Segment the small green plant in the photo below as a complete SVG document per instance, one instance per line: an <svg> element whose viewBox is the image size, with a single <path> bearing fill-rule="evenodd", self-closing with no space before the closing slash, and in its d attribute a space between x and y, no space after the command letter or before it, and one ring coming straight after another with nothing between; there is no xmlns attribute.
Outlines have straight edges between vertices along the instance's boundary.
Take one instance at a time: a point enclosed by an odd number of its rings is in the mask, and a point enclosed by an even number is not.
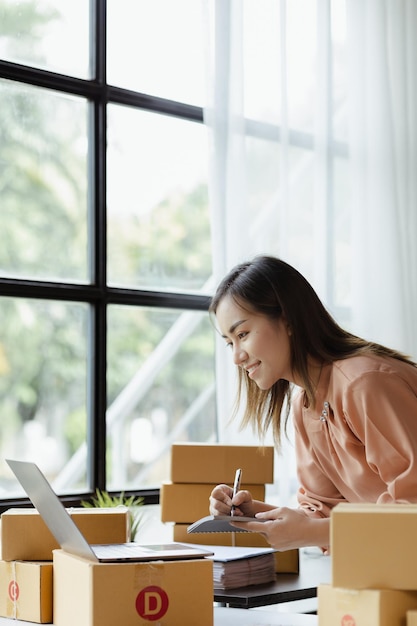
<svg viewBox="0 0 417 626"><path fill-rule="evenodd" d="M111 495L107 492L96 489L95 496L92 497L90 501L81 501L81 506L88 508L111 508L121 506L123 506L129 509L130 521L130 530L131 540L134 541L140 522L140 517L136 512L135 516L132 511L133 508L143 505L144 498L142 497L131 495L133 496L126 497L123 492L118 496Z"/></svg>

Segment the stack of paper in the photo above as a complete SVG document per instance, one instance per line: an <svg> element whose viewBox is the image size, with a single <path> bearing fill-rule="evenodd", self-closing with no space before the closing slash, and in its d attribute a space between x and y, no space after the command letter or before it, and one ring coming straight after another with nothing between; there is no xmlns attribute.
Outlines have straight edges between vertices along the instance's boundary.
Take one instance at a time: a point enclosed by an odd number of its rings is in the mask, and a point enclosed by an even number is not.
<svg viewBox="0 0 417 626"><path fill-rule="evenodd" d="M272 582L276 580L274 552L273 548L262 548L219 546L197 546L201 548L211 548L215 555L209 557L213 562L213 573L214 587L220 589L231 589L253 585Z"/></svg>
<svg viewBox="0 0 417 626"><path fill-rule="evenodd" d="M275 580L275 562L273 553L244 558L233 561L224 562L214 561L213 573L214 581L214 587L222 589L230 589L271 582Z"/></svg>

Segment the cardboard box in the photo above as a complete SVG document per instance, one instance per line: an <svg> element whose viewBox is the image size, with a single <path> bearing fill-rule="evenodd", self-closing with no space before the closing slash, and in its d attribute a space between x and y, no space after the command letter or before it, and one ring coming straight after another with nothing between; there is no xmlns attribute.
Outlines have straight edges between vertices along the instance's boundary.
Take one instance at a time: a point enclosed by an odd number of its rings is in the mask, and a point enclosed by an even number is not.
<svg viewBox="0 0 417 626"><path fill-rule="evenodd" d="M209 515L209 499L211 492L217 483L209 484L183 484L166 482L161 485L160 493L161 517L161 522L173 522L190 524L205 516ZM261 500L265 500L265 485L251 485L250 490L254 499ZM248 485L242 485L241 489L248 489Z"/></svg>
<svg viewBox="0 0 417 626"><path fill-rule="evenodd" d="M329 585L318 585L318 626L333 626L337 625L346 626L404 626L407 610L417 608L417 591L409 591L365 589L360 590L336 588Z"/></svg>
<svg viewBox="0 0 417 626"><path fill-rule="evenodd" d="M386 589L417 590L417 569L415 565L417 561L417 504L339 504L333 510L331 516L331 536L332 584L336 587L359 589Z"/></svg>
<svg viewBox="0 0 417 626"><path fill-rule="evenodd" d="M59 547L43 520L34 508L26 509L10 509L1 514L1 558L6 561L24 560L31 561L52 561L52 551ZM129 512L126 507L119 508L77 508L67 509L74 521L89 543L122 543L130 540L130 525Z"/></svg>
<svg viewBox="0 0 417 626"><path fill-rule="evenodd" d="M113 564L95 563L69 554L58 549L54 554L54 626L114 626L118 624L125 626L149 626L150 621L161 626L213 626L213 564L209 559Z"/></svg>
<svg viewBox="0 0 417 626"><path fill-rule="evenodd" d="M258 533L195 533L187 534L188 524L174 524L173 529L173 540L182 543L191 543L203 545L216 545L244 547L270 547L264 536ZM299 573L299 550L295 549L281 552L274 553L276 573Z"/></svg>
<svg viewBox="0 0 417 626"><path fill-rule="evenodd" d="M53 569L52 562L45 563L25 562L10 562L0 561L0 616L5 617L39 623L51 623L53 616Z"/></svg>
<svg viewBox="0 0 417 626"><path fill-rule="evenodd" d="M222 483L233 485L236 468L242 468L243 482L247 485L273 483L274 479L274 446L248 446L192 443L176 443L171 446L171 481L175 483L207 483L215 485Z"/></svg>

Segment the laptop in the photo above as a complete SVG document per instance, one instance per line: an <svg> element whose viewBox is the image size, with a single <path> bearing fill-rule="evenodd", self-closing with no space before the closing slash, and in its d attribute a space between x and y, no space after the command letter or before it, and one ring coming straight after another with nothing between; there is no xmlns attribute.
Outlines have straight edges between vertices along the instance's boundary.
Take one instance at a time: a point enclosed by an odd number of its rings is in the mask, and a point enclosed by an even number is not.
<svg viewBox="0 0 417 626"><path fill-rule="evenodd" d="M35 463L5 459L6 461L61 548L67 552L97 562L109 563L118 562L139 562L161 560L195 559L214 555L208 549L196 547L175 542L149 545L142 545L134 542L118 544L91 545L87 541L52 488L47 479Z"/></svg>

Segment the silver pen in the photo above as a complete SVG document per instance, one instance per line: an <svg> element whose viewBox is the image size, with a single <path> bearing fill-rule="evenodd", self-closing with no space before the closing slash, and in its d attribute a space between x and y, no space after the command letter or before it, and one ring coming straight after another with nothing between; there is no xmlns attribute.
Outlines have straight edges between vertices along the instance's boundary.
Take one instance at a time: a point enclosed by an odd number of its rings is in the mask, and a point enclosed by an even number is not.
<svg viewBox="0 0 417 626"><path fill-rule="evenodd" d="M232 499L233 499L235 495L236 495L240 488L241 482L242 473L242 469L237 469L235 475L234 483L233 488ZM234 514L234 505L232 505L231 512L232 517Z"/></svg>

